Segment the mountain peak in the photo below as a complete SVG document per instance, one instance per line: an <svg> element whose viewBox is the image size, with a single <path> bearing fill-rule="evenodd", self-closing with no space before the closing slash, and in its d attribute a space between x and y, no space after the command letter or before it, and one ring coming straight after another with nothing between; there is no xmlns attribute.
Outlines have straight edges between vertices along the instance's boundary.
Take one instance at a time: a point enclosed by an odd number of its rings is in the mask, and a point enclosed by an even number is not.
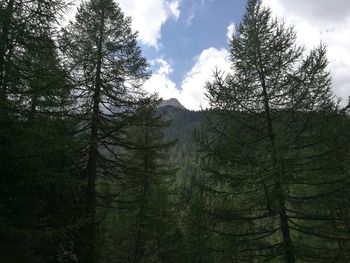
<svg viewBox="0 0 350 263"><path fill-rule="evenodd" d="M175 98L170 98L172 99L164 100L159 104L159 108L160 107L170 106L182 109L187 109Z"/></svg>

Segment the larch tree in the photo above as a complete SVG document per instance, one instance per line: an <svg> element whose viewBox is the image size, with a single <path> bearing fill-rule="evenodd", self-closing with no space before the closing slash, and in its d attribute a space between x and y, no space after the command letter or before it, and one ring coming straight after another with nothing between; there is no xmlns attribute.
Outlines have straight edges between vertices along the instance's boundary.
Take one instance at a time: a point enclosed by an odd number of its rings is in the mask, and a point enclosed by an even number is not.
<svg viewBox="0 0 350 263"><path fill-rule="evenodd" d="M119 182L107 192L104 196L113 195L113 201L110 205L115 208L116 212L111 211L106 218L114 223L108 227L118 229L111 240L112 244L118 244L120 251L112 251L115 255L115 261L120 262L177 262L181 254L179 247L181 243L181 235L178 229L175 214L175 206L176 199L174 186L176 169L169 167L168 156L170 148L175 142L166 142L163 138L163 131L170 123L164 120L162 115L156 112L157 101L152 98L144 98L141 102L131 123L124 131L125 143L127 147L120 155L123 162L122 171L119 175ZM110 236L111 230L107 230L105 235Z"/></svg>
<svg viewBox="0 0 350 263"><path fill-rule="evenodd" d="M131 30L131 18L125 17L119 6L112 0L92 0L82 3L78 10L75 20L64 29L62 41L62 49L71 67L72 77L75 82L75 89L79 107L77 111L81 115L80 133L86 136L86 150L84 154L87 158L82 160L86 175L86 216L90 222L86 226L86 243L83 262L96 262L95 251L96 207L96 181L99 175L114 177L121 171L118 162L118 147L123 144L122 140L117 140L120 136L120 130L128 124L134 112L139 97L142 93L140 86L149 75L147 62L141 55L140 49L137 45L137 34Z"/></svg>
<svg viewBox="0 0 350 263"><path fill-rule="evenodd" d="M71 128L67 115L69 105L70 86L67 72L62 68L55 41L55 31L60 14L65 11L66 3L60 0L26 1L9 0L0 2L0 145L0 161L2 182L0 200L1 225L0 236L0 253L4 262L42 262L54 258L58 252L57 248L65 243L71 233L69 229L75 222L76 215L73 211L74 196L78 194L78 173L74 166L76 157L73 153L75 148L76 142L71 134L66 132Z"/></svg>
<svg viewBox="0 0 350 263"><path fill-rule="evenodd" d="M11 103L20 104L24 103L21 95L27 90L27 84L26 77L33 74L28 67L28 52L40 54L42 52L41 48L45 46L48 42L52 42L51 38L53 37L56 26L60 16L67 6L64 0L48 1L50 0L36 1L32 0L26 1L6 0L1 1L0 12L0 72L0 93L1 91L0 105L2 109L2 114L16 113L16 107L11 107Z"/></svg>
<svg viewBox="0 0 350 263"><path fill-rule="evenodd" d="M250 0L242 22L237 28L231 39L229 49L232 72L225 76L222 72L216 71L214 81L207 84L207 92L212 109L209 113L204 133L198 132L197 137L200 149L203 154L202 167L207 176L201 187L206 191L215 205L203 208L203 212L215 218L218 222L211 231L232 240L229 245L212 248L218 251L231 251L239 262L252 260L289 263L310 261L325 262L335 262L337 258L344 256L344 248L349 240L349 233L345 229L348 216L340 216L345 211L343 206L333 200L342 200L346 202L349 180L347 169L348 147L349 143L346 134L346 118L341 115L336 97L333 93L331 78L327 68L326 49L322 44L304 56L304 49L296 45L296 34L292 28L272 17L271 11L256 0Z"/></svg>

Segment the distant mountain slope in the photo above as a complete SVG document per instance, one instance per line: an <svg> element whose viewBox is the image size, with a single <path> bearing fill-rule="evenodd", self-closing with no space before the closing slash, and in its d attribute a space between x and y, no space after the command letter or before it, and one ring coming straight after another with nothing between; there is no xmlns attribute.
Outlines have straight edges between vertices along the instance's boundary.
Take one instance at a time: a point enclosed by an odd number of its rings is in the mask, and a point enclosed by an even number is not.
<svg viewBox="0 0 350 263"><path fill-rule="evenodd" d="M163 115L165 119L170 120L170 126L164 130L164 141L171 141L176 140L177 142L172 148L170 152L170 163L178 170L176 178L177 184L181 189L184 200L189 198L188 193L191 193L192 184L193 178L198 176L202 173L199 167L197 146L193 137L193 132L195 129L199 129L204 122L205 118L204 112L198 111L198 112L180 108L175 106L167 105L157 109L158 113Z"/></svg>
<svg viewBox="0 0 350 263"><path fill-rule="evenodd" d="M173 106L174 107L182 109L186 109L177 99L173 98L172 98L168 100L164 100L160 103L159 107Z"/></svg>
<svg viewBox="0 0 350 263"><path fill-rule="evenodd" d="M194 111L190 111L186 109L175 106L168 105L164 106L158 108L158 114L164 114L165 119L172 121L170 125L164 132L164 136L166 140L172 140L176 139L178 142L178 144L186 144L192 141L193 130L200 127L204 120L204 113L199 111L198 112Z"/></svg>

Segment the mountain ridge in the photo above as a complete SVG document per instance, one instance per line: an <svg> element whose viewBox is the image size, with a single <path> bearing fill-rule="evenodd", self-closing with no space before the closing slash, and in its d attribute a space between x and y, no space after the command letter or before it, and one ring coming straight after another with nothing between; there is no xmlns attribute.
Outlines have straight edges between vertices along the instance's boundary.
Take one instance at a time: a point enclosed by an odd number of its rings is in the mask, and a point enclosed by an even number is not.
<svg viewBox="0 0 350 263"><path fill-rule="evenodd" d="M158 108L169 106L175 107L183 110L188 110L175 98L170 98L172 99L164 100L159 104Z"/></svg>

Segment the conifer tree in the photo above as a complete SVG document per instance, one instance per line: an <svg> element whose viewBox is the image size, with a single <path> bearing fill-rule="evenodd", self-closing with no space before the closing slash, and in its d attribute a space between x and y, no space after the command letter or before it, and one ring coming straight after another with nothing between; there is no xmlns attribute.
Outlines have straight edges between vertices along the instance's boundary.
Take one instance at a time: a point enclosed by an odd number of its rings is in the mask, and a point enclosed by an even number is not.
<svg viewBox="0 0 350 263"><path fill-rule="evenodd" d="M213 246L217 240L215 239L213 234L211 231L212 227L215 222L211 219L209 215L203 213L203 208L208 206L207 200L205 194L201 191L195 191L192 193L192 197L184 216L185 234L186 256L186 262L219 262L214 260ZM219 257L215 257L216 259Z"/></svg>
<svg viewBox="0 0 350 263"><path fill-rule="evenodd" d="M181 252L179 251L181 234L177 226L174 205L176 200L174 194L174 184L176 170L168 167L168 151L174 142L163 142L163 130L168 124L163 117L155 112L157 102L152 99L143 99L130 126L125 131L125 142L128 146L126 151L122 154L123 164L123 170L119 177L119 182L117 187L116 202L117 216L116 223L122 227L123 231L116 233L117 242L121 251L128 252L120 255L117 261L136 262L178 262Z"/></svg>
<svg viewBox="0 0 350 263"><path fill-rule="evenodd" d="M66 6L65 1L61 0L56 0L52 1L48 0L38 1L31 0L27 1L5 0L1 2L0 11L0 67L0 104L2 116L5 114L16 113L16 106L11 107L11 103L17 104L23 103L21 95L26 88L27 83L24 79L30 74L28 67L28 60L27 52L30 50L40 53L42 48L53 36L59 16L64 11Z"/></svg>
<svg viewBox="0 0 350 263"><path fill-rule="evenodd" d="M54 39L57 18L65 8L64 1L18 1L10 0L1 2L0 11L0 94L0 160L2 184L0 190L0 215L0 253L4 262L52 262L58 253L57 248L72 240L72 229L77 222L78 216L75 211L75 199L79 194L79 177L75 161L76 157L75 147L77 143L69 132L72 128L67 113L71 103L69 99L71 88L66 72L62 67Z"/></svg>
<svg viewBox="0 0 350 263"><path fill-rule="evenodd" d="M76 16L76 21L72 23L65 29L63 34L62 49L66 55L71 67L72 76L75 81L76 92L81 120L81 133L87 135L86 142L86 150L82 155L87 156L82 165L86 172L87 187L86 194L86 215L90 223L86 227L86 243L83 262L96 262L95 251L96 207L96 181L99 175L114 177L118 175L120 168L117 161L118 157L117 148L124 143L118 141L120 129L128 124L130 116L132 116L139 96L142 92L139 88L142 83L149 75L146 61L142 56L136 40L137 34L131 31L131 19L124 16L118 4L111 0L93 0L82 3Z"/></svg>
<svg viewBox="0 0 350 263"><path fill-rule="evenodd" d="M295 45L296 36L295 31L272 17L271 11L256 0L250 0L243 21L238 27L230 43L230 60L233 73L224 76L221 72L215 72L215 80L207 84L208 97L213 109L208 118L205 130L206 134L198 133L199 146L203 153L202 166L209 178L202 187L216 200L221 200L217 206L203 210L224 224L218 232L233 237L232 245L224 249L244 260L251 258L258 261L284 261L290 263L301 261L331 262L336 260L341 250L336 243L349 241L349 234L344 228L335 225L344 225L346 217L334 216L334 200L340 198L345 201L346 190L349 180L345 166L347 153L348 138L346 137L345 118L340 114L336 99L331 89L331 79L327 69L326 49L322 45L314 49L306 57L303 49ZM231 221L236 227L224 227ZM337 211L342 210L341 206L337 206Z"/></svg>

